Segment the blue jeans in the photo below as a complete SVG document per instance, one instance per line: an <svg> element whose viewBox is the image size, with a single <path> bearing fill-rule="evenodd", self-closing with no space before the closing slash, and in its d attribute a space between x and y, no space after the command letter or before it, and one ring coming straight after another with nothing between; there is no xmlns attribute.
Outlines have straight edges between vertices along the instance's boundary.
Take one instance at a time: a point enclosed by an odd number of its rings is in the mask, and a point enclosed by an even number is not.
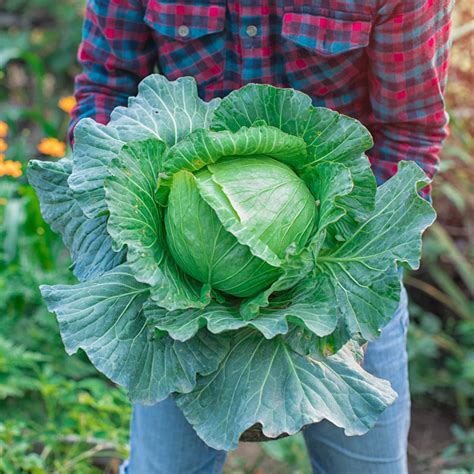
<svg viewBox="0 0 474 474"><path fill-rule="evenodd" d="M407 438L410 421L410 403L407 368L406 335L408 323L407 296L403 288L400 305L394 317L383 330L379 339L368 345L364 362L365 369L374 375L389 380L398 395L396 402L384 412L373 429L363 436L346 437L342 430L327 422L315 423L303 431L314 474L324 474L402 474L407 473ZM131 426L131 457L122 467L122 474L221 474L227 453L208 447L197 435L176 406L173 399L169 398L153 406L134 405Z"/></svg>

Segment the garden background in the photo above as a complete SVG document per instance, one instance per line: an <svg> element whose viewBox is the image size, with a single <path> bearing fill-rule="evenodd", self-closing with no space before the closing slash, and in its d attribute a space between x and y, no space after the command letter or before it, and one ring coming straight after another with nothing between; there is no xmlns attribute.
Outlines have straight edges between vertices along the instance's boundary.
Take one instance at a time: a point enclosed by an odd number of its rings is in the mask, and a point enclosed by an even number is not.
<svg viewBox="0 0 474 474"><path fill-rule="evenodd" d="M55 159L64 155L68 114L74 103L72 92L73 77L77 73L76 52L80 37L84 0L0 0L0 473L62 473L73 474L116 473L120 460L126 457L130 409L124 391L111 385L95 371L82 353L69 358L64 351L55 319L42 304L38 287L40 283L74 281L67 269L68 257L59 238L42 221L37 200L23 173L29 158ZM443 149L441 170L435 180L433 198L439 217L425 237L423 263L419 271L406 275L405 281L411 297L411 324L409 332L410 375L413 404L409 452L411 473L474 473L474 156L474 3L470 0L458 0L454 12L453 43L447 99L451 120L451 134ZM243 445L228 458L226 474L309 474L302 437L296 436L264 445Z"/></svg>

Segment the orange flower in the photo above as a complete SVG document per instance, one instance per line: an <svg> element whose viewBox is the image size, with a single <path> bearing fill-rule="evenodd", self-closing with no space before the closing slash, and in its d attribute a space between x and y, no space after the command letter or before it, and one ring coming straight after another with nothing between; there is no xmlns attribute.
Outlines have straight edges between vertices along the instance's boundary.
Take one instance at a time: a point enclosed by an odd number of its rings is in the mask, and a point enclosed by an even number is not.
<svg viewBox="0 0 474 474"><path fill-rule="evenodd" d="M72 110L76 104L76 99L72 96L62 97L58 102L58 105L60 109L67 113L71 113Z"/></svg>
<svg viewBox="0 0 474 474"><path fill-rule="evenodd" d="M0 120L0 138L3 138L7 136L8 132L8 128L9 128L7 123L5 122Z"/></svg>
<svg viewBox="0 0 474 474"><path fill-rule="evenodd" d="M0 164L4 161L5 155L2 153L0 153Z"/></svg>
<svg viewBox="0 0 474 474"><path fill-rule="evenodd" d="M0 138L0 152L4 152L8 149L8 145L4 139Z"/></svg>
<svg viewBox="0 0 474 474"><path fill-rule="evenodd" d="M55 138L43 138L36 148L43 154L59 158L64 156L66 149L66 143L62 142Z"/></svg>
<svg viewBox="0 0 474 474"><path fill-rule="evenodd" d="M21 176L22 174L22 170L21 163L17 161L7 160L0 163L0 176L11 176L17 178Z"/></svg>

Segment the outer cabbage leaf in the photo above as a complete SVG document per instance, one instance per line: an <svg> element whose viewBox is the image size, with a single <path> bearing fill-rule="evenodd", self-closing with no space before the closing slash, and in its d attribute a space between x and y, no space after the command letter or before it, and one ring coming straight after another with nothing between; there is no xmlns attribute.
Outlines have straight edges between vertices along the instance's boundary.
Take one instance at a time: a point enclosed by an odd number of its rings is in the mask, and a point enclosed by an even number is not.
<svg viewBox="0 0 474 474"><path fill-rule="evenodd" d="M256 84L248 84L242 88L232 92L222 100L216 109L211 124L211 130L229 130L235 132L244 126L248 127L258 121L264 120L268 125L276 127L291 135L302 137L308 145L308 153L306 159L301 161L297 169L302 170L310 168L323 161L339 162L350 167L354 160L360 158L363 152L372 147L373 143L372 137L366 128L357 120L323 107L312 107L310 98L306 94L290 89L278 88L266 85Z"/></svg>
<svg viewBox="0 0 474 474"><path fill-rule="evenodd" d="M355 186L352 193L344 198L348 213L359 221L365 219L373 208L376 185L375 179L370 169L370 163L363 153L374 145L369 131L359 121L323 107L312 107L310 97L298 91L257 84L249 84L238 90L232 92L221 101L214 114L211 124L211 129L236 131L244 126L248 127L257 121L263 120L269 125L279 128L289 134L304 138L307 145L307 156L295 169L300 175L311 174L315 166L322 162L338 162L350 168Z"/></svg>
<svg viewBox="0 0 474 474"><path fill-rule="evenodd" d="M216 372L199 378L194 391L176 397L177 403L200 437L212 448L229 450L236 449L240 434L255 423L261 423L263 432L267 437L276 437L282 433L294 434L305 425L326 419L345 430L346 435L360 435L368 431L374 424L381 412L395 400L395 395L388 382L374 377L366 372L357 364L352 355L343 351L332 357L316 359L305 357L291 350L281 337L266 341L258 332L248 330L237 333L231 344L231 349Z"/></svg>
<svg viewBox="0 0 474 474"><path fill-rule="evenodd" d="M154 198L163 155L166 146L161 140L150 139L140 142L131 142L123 147L117 158L113 159L109 166L109 175L105 181L106 199L110 214L108 230L115 242L118 250L127 245L127 260L137 280L150 285L152 298L159 301L160 305L170 310L180 308L204 306L210 301L209 289L185 274L176 264L168 250L165 236L164 221L164 209L158 205Z"/></svg>
<svg viewBox="0 0 474 474"><path fill-rule="evenodd" d="M343 218L342 221L355 222L352 226L353 229L357 223L366 219L372 211L375 203L376 181L368 159L366 154L352 160L349 167L346 161L343 166L347 166L350 170L354 185L351 192L347 195L340 199L341 204L346 208L346 214L348 218ZM308 174L311 175L319 164L316 164Z"/></svg>
<svg viewBox="0 0 474 474"><path fill-rule="evenodd" d="M329 280L326 275L321 274L316 277L301 280L298 284L288 291L279 293L273 297L269 305L261 310L261 314L257 319L260 323L266 319L284 319L293 324L301 327L309 331L316 336L321 337L326 336L334 332L338 321L339 316L338 311L334 304L335 296L333 288Z"/></svg>
<svg viewBox="0 0 474 474"><path fill-rule="evenodd" d="M228 304L220 304L214 301L204 308L191 308L187 310L181 310L169 311L161 307L153 301L149 301L144 306L144 313L150 325L154 326L161 331L165 331L174 339L178 341L185 341L192 340L201 328L206 327L212 334L218 334L243 328L248 324L239 315L238 309Z"/></svg>
<svg viewBox="0 0 474 474"><path fill-rule="evenodd" d="M306 156L306 144L302 138L287 134L275 127L261 125L247 128L243 127L234 133L228 131L214 132L203 129L197 130L190 134L171 148L164 164L164 171L169 174L173 174L181 170L196 171L207 165L215 163L224 156L237 155L241 156L264 155L274 158L289 165L302 161Z"/></svg>
<svg viewBox="0 0 474 474"><path fill-rule="evenodd" d="M301 325L292 325L287 333L284 337L287 344L295 351L306 356L327 356L334 355L348 343L358 341L360 346L367 341L356 338L352 339L350 334L346 327L346 321L336 308L337 324L334 330L329 334L325 336L318 336L313 333Z"/></svg>
<svg viewBox="0 0 474 474"><path fill-rule="evenodd" d="M338 323L334 331L330 334L316 339L317 352L326 356L337 353L340 349L352 339L359 342L362 346L366 341L360 337L350 335L345 319L341 315L340 311L338 311L339 317Z"/></svg>
<svg viewBox="0 0 474 474"><path fill-rule="evenodd" d="M169 146L173 145L195 129L208 127L214 109L218 103L218 99L206 103L198 97L195 80L190 77L181 78L175 81L169 81L163 76L155 74L147 77L139 84L137 97L129 98L129 107L118 107L112 112L109 124L105 126L88 119L81 120L76 126L74 135L75 141L73 158L74 164L69 183L84 213L90 218L106 211L103 183L107 173L107 166L126 142L141 140L153 137L162 140Z"/></svg>
<svg viewBox="0 0 474 474"><path fill-rule="evenodd" d="M351 173L348 168L338 163L329 163L323 162L315 167L311 176L306 179L309 188L315 198L318 205L318 213L316 229L315 246L313 253L316 258L326 237L328 227L337 222L347 215L347 203L345 199L351 192L354 186Z"/></svg>
<svg viewBox="0 0 474 474"><path fill-rule="evenodd" d="M319 256L318 265L321 271L330 275L337 297L337 301L351 335L360 334L364 339L373 340L388 321L397 308L400 296L400 286L397 268L397 261L403 263L414 269L418 267L421 251L421 233L435 220L435 213L430 204L419 196L417 192L418 188L429 182L423 171L413 162L400 162L397 174L378 188L374 212L352 235L351 238L338 247Z"/></svg>
<svg viewBox="0 0 474 474"><path fill-rule="evenodd" d="M312 106L310 97L303 93L291 89L277 88L272 86L259 84L249 84L225 96L216 109L210 125L212 130L229 130L236 133L241 127L250 127L256 122L264 120L266 124L280 129L289 134L303 137L311 132L306 127L313 125L308 123L308 117ZM314 129L315 135L318 129Z"/></svg>
<svg viewBox="0 0 474 474"><path fill-rule="evenodd" d="M44 220L50 225L53 231L61 235L64 243L70 251L73 263L73 272L79 280L84 281L97 277L123 262L125 257L124 252L116 252L112 250L112 240L106 230L107 216L101 216L90 219L84 215L68 186L67 180L72 170L72 163L70 159L64 158L54 162L33 160L29 162L27 175L30 183L36 191Z"/></svg>
<svg viewBox="0 0 474 474"><path fill-rule="evenodd" d="M113 127L100 124L89 118L86 118L78 122L74 130L74 136L75 142L73 154L73 168L68 183L79 205L87 217L94 217L102 214L107 211L105 202L104 179L107 175L107 167L111 160L117 155L124 143L118 136L117 132Z"/></svg>
<svg viewBox="0 0 474 474"><path fill-rule="evenodd" d="M160 139L169 146L174 145L194 130L208 127L214 110L219 103L220 99L216 99L206 102L199 98L195 79L191 77L182 77L170 82L164 75L152 74L147 77L139 84L137 96L129 99L128 107L116 107L111 115L111 124L117 131L120 138L126 142L143 140L151 137Z"/></svg>
<svg viewBox="0 0 474 474"><path fill-rule="evenodd" d="M84 350L95 367L113 381L126 387L132 400L136 402L151 404L166 398L172 392L189 392L195 386L196 373L209 374L214 371L228 350L228 342L225 337L216 337L204 331L198 334L189 342L181 343L167 337L157 337L154 328L148 326L141 309L149 294L149 285L137 282L129 267L125 264L117 267L96 280L76 285L41 286L41 291L50 311L56 313L62 338L68 354L74 354L80 348Z"/></svg>
<svg viewBox="0 0 474 474"><path fill-rule="evenodd" d="M287 334L290 328L290 324L294 324L319 336L325 336L334 332L338 319L337 311L334 304L335 298L333 289L325 275L321 275L318 279L311 279L301 283L287 293L283 293L273 300L269 306L261 310L259 317L251 320L243 319L238 308L229 304L218 304L214 302L202 309L196 309L168 311L149 301L145 306L145 314L151 325L155 325L158 329L168 332L173 339L184 341L190 340L197 334L200 328L205 327L211 332L216 334L248 327L258 330L266 339L271 339L280 334Z"/></svg>

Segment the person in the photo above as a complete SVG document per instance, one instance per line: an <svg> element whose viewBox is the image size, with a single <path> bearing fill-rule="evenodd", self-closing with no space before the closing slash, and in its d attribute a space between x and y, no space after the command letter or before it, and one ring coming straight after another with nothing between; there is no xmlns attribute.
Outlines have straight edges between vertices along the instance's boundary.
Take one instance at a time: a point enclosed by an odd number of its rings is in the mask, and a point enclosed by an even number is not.
<svg viewBox="0 0 474 474"><path fill-rule="evenodd" d="M447 76L452 0L323 0L312 2L275 0L199 0L88 0L86 9L82 41L77 55L83 70L75 80L76 106L72 114L69 137L72 143L74 126L80 118L91 117L105 124L114 107L126 104L129 96L136 94L139 81L156 70L171 80L184 76L194 76L201 97L206 100L225 95L247 83L265 83L297 89L311 96L314 105L328 107L358 119L369 129L374 138L374 146L368 154L379 185L394 174L400 159L415 160L431 178L438 168L440 147L447 134L447 117L443 95ZM379 377L389 379L399 398L380 418L375 427L364 436L346 437L341 430L328 422L315 423L303 431L314 473L365 473L402 474L407 472L407 440L410 417L410 401L407 370L406 338L408 319L406 291L402 290L400 307L377 341L369 344L364 363L366 370ZM151 407L134 405L131 426L131 455L122 472L132 474L208 474L221 472L227 453L205 446L170 398ZM429 199L431 189L428 185L421 192Z"/></svg>

